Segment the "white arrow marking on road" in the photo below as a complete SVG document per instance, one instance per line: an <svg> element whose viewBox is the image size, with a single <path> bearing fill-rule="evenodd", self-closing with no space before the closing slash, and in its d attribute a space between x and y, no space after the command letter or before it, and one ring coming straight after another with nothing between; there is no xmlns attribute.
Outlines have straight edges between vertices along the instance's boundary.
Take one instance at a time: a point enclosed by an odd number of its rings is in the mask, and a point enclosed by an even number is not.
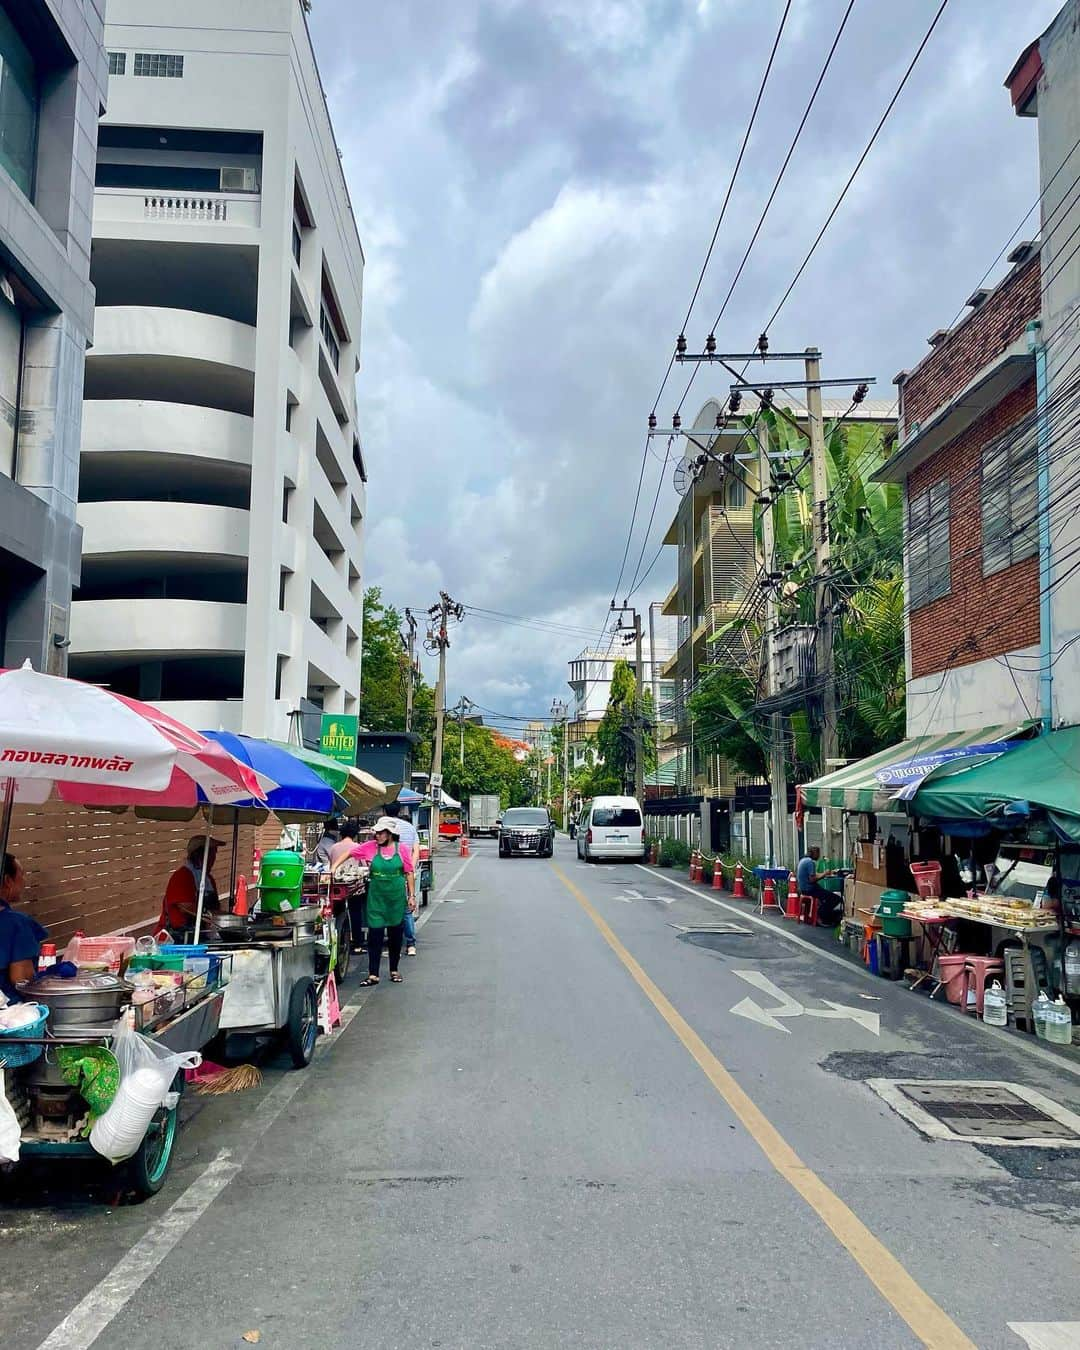
<svg viewBox="0 0 1080 1350"><path fill-rule="evenodd" d="M1007 1327L1027 1343L1029 1350L1076 1350L1080 1345L1080 1322L1030 1323L1008 1322Z"/></svg>
<svg viewBox="0 0 1080 1350"><path fill-rule="evenodd" d="M748 970L735 970L734 974L775 1000L778 1006L765 1009L749 998L743 999L729 1010L733 1013L771 1028L789 1031L777 1019L795 1017L805 1015L825 1019L852 1020L874 1035L880 1035L880 1015L854 1008L825 999L820 1000L827 1005L825 1009L809 1009L782 990L760 971Z"/></svg>
<svg viewBox="0 0 1080 1350"><path fill-rule="evenodd" d="M633 900L640 900L644 898L640 893L635 890L628 888L625 894L620 894L613 897L616 900L630 904Z"/></svg>

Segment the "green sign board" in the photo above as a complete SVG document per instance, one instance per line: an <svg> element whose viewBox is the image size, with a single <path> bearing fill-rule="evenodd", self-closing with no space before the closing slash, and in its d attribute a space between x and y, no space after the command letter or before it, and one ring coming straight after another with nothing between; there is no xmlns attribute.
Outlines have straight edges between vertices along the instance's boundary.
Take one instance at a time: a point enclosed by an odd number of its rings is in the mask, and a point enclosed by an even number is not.
<svg viewBox="0 0 1080 1350"><path fill-rule="evenodd" d="M359 717L353 715L323 713L321 720L320 753L349 766L355 765Z"/></svg>

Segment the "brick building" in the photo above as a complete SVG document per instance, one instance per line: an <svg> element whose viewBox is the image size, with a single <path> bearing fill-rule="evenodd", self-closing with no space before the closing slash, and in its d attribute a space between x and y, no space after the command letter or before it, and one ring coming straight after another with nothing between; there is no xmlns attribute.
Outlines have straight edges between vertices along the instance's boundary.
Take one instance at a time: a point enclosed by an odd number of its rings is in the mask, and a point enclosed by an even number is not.
<svg viewBox="0 0 1080 1350"><path fill-rule="evenodd" d="M1040 608L1035 347L1040 309L1040 257L1038 247L1024 243L1010 254L1011 271L991 290L978 290L967 302L968 313L953 327L930 335L931 351L915 368L896 377L900 400L900 443L877 477L905 485L905 540L908 736L937 735L1039 716Z"/></svg>

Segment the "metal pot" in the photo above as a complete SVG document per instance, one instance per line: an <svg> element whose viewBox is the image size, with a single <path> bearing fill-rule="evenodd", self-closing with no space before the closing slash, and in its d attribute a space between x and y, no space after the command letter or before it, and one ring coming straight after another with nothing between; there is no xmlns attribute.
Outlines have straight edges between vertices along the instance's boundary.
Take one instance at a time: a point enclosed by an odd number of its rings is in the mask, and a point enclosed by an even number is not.
<svg viewBox="0 0 1080 1350"><path fill-rule="evenodd" d="M80 975L70 979L49 975L32 982L23 982L16 986L21 994L49 1008L48 1031L57 1036L65 1030L78 1030L83 1028L108 1026L115 1022L121 1007L130 1001L133 985L112 975Z"/></svg>

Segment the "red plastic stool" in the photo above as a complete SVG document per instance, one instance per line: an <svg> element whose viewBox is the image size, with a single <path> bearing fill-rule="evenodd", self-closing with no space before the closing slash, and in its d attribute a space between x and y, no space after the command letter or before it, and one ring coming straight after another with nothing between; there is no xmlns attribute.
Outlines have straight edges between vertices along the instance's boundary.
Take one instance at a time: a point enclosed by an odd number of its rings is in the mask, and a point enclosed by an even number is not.
<svg viewBox="0 0 1080 1350"><path fill-rule="evenodd" d="M965 1013L969 1012L969 993L974 987L975 997L974 1011L979 1017L983 1015L984 992L988 976L999 976L1004 978L1004 961L997 958L968 955L964 963L960 1008Z"/></svg>
<svg viewBox="0 0 1080 1350"><path fill-rule="evenodd" d="M817 896L805 895L799 895L799 906L798 921L813 926L817 926L819 922L819 902Z"/></svg>

